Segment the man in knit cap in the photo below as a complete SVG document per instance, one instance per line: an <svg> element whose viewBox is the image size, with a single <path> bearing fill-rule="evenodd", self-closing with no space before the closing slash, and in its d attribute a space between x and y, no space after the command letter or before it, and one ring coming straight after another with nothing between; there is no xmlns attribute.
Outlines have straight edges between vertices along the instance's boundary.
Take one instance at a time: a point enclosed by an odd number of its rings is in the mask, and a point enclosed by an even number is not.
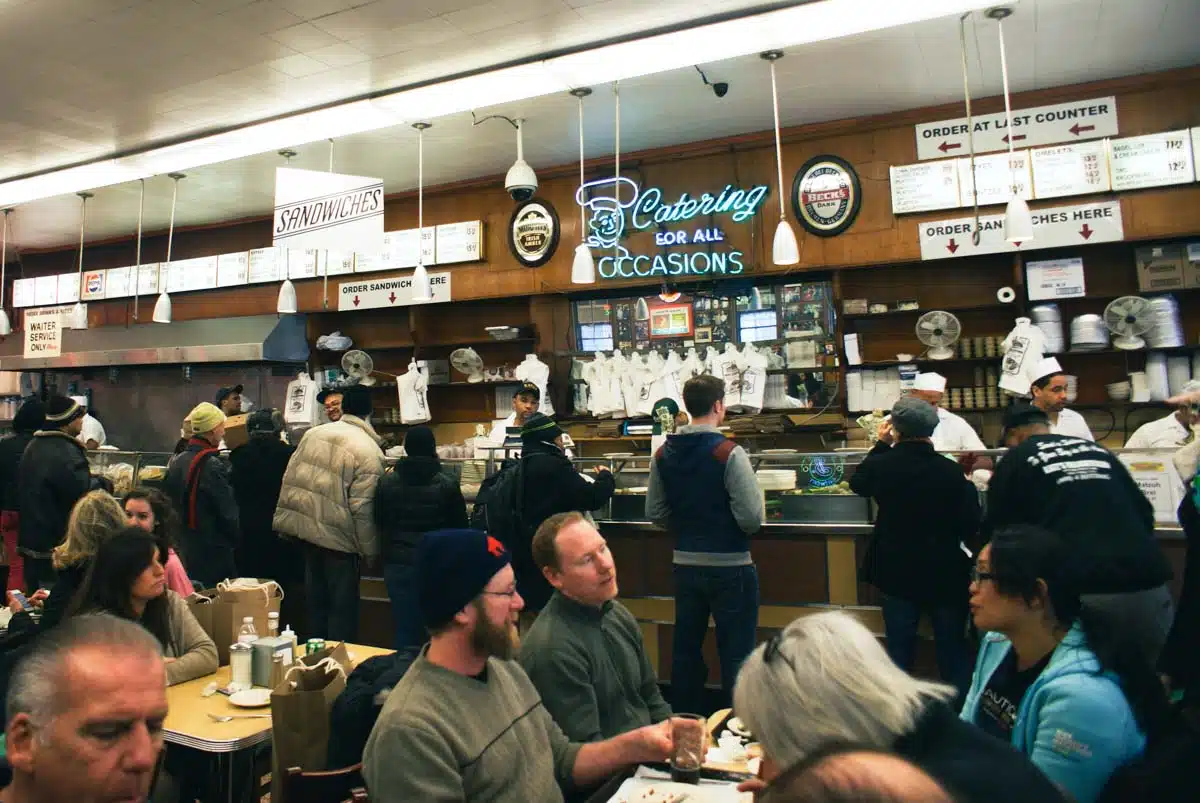
<svg viewBox="0 0 1200 803"><path fill-rule="evenodd" d="M52 587L55 576L51 561L51 552L64 538L68 519L75 502L90 489L91 480L85 449L76 439L82 430L85 409L69 397L55 395L47 401L44 427L36 433L24 452L19 465L20 518L18 548L24 559L25 578L29 589Z"/></svg>
<svg viewBox="0 0 1200 803"><path fill-rule="evenodd" d="M444 530L426 534L418 548L418 592L422 614L432 639L390 694L365 747L363 774L374 803L409 803L415 801L486 800L496 803L552 803L563 800L562 788L589 787L631 764L664 760L671 751L670 722L640 728L605 741L583 745L570 743L551 717L526 674L513 659L516 637L515 618L523 606L507 551L500 542L479 530Z"/></svg>
<svg viewBox="0 0 1200 803"><path fill-rule="evenodd" d="M203 401L189 413L184 424L188 434L187 446L171 459L163 485L184 521L184 553L191 578L205 586L212 586L222 580L238 576L234 553L239 539L239 518L237 502L230 481L229 464L220 456L219 447L224 435L225 414L214 404Z"/></svg>

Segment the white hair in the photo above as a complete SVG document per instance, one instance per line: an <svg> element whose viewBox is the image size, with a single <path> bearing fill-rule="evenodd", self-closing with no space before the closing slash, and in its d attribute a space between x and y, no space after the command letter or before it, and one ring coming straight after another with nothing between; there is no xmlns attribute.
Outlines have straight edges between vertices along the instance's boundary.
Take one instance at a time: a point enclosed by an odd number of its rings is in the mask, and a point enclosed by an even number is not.
<svg viewBox="0 0 1200 803"><path fill-rule="evenodd" d="M916 680L894 664L873 634L853 617L838 610L798 618L776 637L772 656L765 655L772 644L761 645L747 658L738 676L734 693L734 710L763 746L764 750L780 768L787 768L824 746L841 743L879 749L889 749L898 737L912 730L929 702L953 699L956 692L951 686Z"/></svg>

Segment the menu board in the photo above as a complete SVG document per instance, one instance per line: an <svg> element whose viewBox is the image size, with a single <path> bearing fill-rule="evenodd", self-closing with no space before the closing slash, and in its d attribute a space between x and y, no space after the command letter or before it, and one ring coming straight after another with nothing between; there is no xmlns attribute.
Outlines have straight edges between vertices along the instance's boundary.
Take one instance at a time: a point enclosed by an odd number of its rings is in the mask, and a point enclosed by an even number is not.
<svg viewBox="0 0 1200 803"><path fill-rule="evenodd" d="M189 291L215 289L217 286L218 256L209 256L184 260L179 263L183 274L184 290Z"/></svg>
<svg viewBox="0 0 1200 803"><path fill-rule="evenodd" d="M248 251L221 255L217 256L217 287L228 287L246 284L248 279Z"/></svg>
<svg viewBox="0 0 1200 803"><path fill-rule="evenodd" d="M26 279L18 279L13 282L12 289L13 308L21 308L33 306L35 297L35 279L30 278Z"/></svg>
<svg viewBox="0 0 1200 803"><path fill-rule="evenodd" d="M286 267L288 278L294 280L315 278L318 274L318 256L320 252L315 249L302 250L298 249L287 249L286 254Z"/></svg>
<svg viewBox="0 0 1200 803"><path fill-rule="evenodd" d="M1118 191L1186 183L1196 179L1192 156L1191 138L1187 129L1170 132L1110 140L1110 159L1112 190Z"/></svg>
<svg viewBox="0 0 1200 803"><path fill-rule="evenodd" d="M161 266L164 279L166 292L171 293L176 293L186 291L185 261L172 261Z"/></svg>
<svg viewBox="0 0 1200 803"><path fill-rule="evenodd" d="M279 249L273 247L253 250L248 253L248 283L274 282L279 281L281 270Z"/></svg>
<svg viewBox="0 0 1200 803"><path fill-rule="evenodd" d="M426 227L420 231L421 254L423 264L428 265L434 265L438 264L436 242L436 231L434 227Z"/></svg>
<svg viewBox="0 0 1200 803"><path fill-rule="evenodd" d="M1111 185L1108 167L1107 143L1103 141L1091 141L1043 148L1032 151L1033 184L1036 197L1040 199L1105 192L1109 191Z"/></svg>
<svg viewBox="0 0 1200 803"><path fill-rule="evenodd" d="M386 262L382 254L368 253L355 253L354 270L358 273L374 272L388 269L391 267Z"/></svg>
<svg viewBox="0 0 1200 803"><path fill-rule="evenodd" d="M162 269L161 263L155 263L151 264L144 264L138 269L137 290L137 295L158 294L160 291L160 282L165 279L165 273Z"/></svg>
<svg viewBox="0 0 1200 803"><path fill-rule="evenodd" d="M134 270L133 266L108 269L106 280L105 298L110 299L123 298L131 295L130 280Z"/></svg>
<svg viewBox="0 0 1200 803"><path fill-rule="evenodd" d="M1028 151L1013 151L1010 168L1009 154L1003 153L975 157L975 187L978 197L978 205L1006 204L1012 195L1012 187L1016 185L1018 195L1027 200L1032 199L1029 156ZM960 195L962 206L973 205L971 177L971 158L958 159Z"/></svg>
<svg viewBox="0 0 1200 803"><path fill-rule="evenodd" d="M35 281L35 289L34 306L40 306L52 305L57 303L59 282L59 277L53 275L37 277Z"/></svg>
<svg viewBox="0 0 1200 803"><path fill-rule="evenodd" d="M1200 127L1191 128L1192 149L1195 173L1196 180L1200 182Z"/></svg>
<svg viewBox="0 0 1200 803"><path fill-rule="evenodd" d="M960 199L957 159L936 162L890 167L893 214L899 214L959 207Z"/></svg>
<svg viewBox="0 0 1200 803"><path fill-rule="evenodd" d="M385 248L390 257L389 266L395 268L413 268L417 265L420 242L419 234L417 229L411 229L385 233Z"/></svg>
<svg viewBox="0 0 1200 803"><path fill-rule="evenodd" d="M330 276L353 273L355 269L355 254L332 251L323 252L323 258L322 269Z"/></svg>
<svg viewBox="0 0 1200 803"><path fill-rule="evenodd" d="M55 303L62 304L73 303L79 301L80 285L80 277L78 273L74 272L71 273L61 274L57 277L58 281L57 298Z"/></svg>
<svg viewBox="0 0 1200 803"><path fill-rule="evenodd" d="M106 285L107 271L103 270L94 270L90 271L85 271L83 275L83 300L88 301L100 300L106 298Z"/></svg>
<svg viewBox="0 0 1200 803"><path fill-rule="evenodd" d="M436 226L436 246L437 264L447 264L478 261L482 259L482 224L480 220L456 223Z"/></svg>

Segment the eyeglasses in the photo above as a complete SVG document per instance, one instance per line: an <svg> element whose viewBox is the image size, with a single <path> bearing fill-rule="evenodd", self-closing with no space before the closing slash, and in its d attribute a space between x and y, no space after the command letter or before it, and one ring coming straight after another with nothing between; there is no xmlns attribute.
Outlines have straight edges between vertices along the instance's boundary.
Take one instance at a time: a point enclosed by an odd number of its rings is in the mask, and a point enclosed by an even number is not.
<svg viewBox="0 0 1200 803"><path fill-rule="evenodd" d="M497 591L483 590L480 594L492 596L508 597L510 600L518 594L518 590L515 588L505 591Z"/></svg>
<svg viewBox="0 0 1200 803"><path fill-rule="evenodd" d="M996 576L994 573L981 571L975 565L971 570L970 578L972 583L978 583L989 580L994 580Z"/></svg>

